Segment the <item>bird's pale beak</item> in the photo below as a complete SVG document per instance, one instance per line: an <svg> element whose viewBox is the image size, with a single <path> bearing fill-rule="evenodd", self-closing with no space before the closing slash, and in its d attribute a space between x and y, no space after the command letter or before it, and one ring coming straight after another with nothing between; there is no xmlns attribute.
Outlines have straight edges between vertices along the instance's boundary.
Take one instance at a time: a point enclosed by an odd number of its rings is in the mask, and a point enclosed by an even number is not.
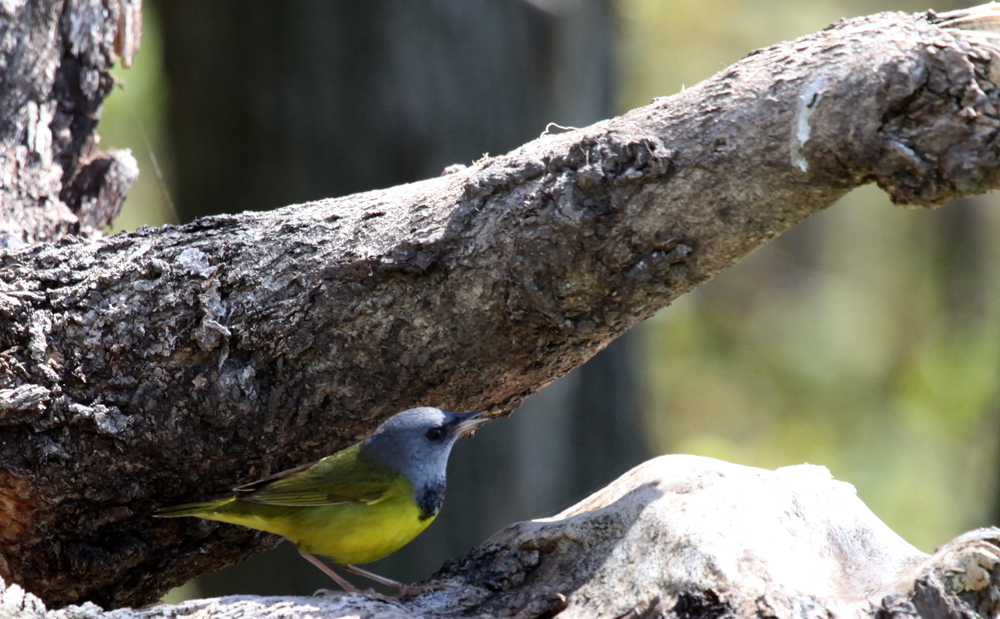
<svg viewBox="0 0 1000 619"><path fill-rule="evenodd" d="M480 416L489 411L485 410L480 410L467 413L455 415L457 423L454 427L453 433L456 440L473 434L476 429L481 425L491 420Z"/></svg>

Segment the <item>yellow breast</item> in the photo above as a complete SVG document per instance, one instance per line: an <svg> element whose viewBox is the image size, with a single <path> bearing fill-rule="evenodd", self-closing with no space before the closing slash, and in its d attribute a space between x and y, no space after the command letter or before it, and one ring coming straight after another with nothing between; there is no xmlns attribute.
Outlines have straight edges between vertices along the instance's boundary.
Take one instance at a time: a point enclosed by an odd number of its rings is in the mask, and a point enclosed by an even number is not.
<svg viewBox="0 0 1000 619"><path fill-rule="evenodd" d="M200 514L202 517L245 526L278 534L296 543L303 552L330 557L336 563L342 565L367 563L381 558L397 550L412 540L432 522L434 517L422 519L420 510L413 499L412 485L400 478L378 501L370 503L355 502L329 505L303 506L269 505L233 501L210 514Z"/></svg>

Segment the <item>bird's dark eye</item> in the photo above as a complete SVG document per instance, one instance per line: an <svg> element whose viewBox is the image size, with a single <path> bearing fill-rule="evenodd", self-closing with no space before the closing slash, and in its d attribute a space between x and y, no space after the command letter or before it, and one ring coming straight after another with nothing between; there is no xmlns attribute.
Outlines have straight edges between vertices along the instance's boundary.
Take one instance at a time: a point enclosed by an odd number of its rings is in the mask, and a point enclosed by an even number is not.
<svg viewBox="0 0 1000 619"><path fill-rule="evenodd" d="M433 441L437 441L444 437L445 433L444 429L441 427L433 427L426 432L426 436L429 440Z"/></svg>

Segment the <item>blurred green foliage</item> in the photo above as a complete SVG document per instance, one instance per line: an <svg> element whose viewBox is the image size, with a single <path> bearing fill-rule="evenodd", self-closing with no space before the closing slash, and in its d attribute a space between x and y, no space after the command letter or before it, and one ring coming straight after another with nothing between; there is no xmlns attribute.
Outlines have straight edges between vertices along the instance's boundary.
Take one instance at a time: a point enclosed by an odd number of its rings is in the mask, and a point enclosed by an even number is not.
<svg viewBox="0 0 1000 619"><path fill-rule="evenodd" d="M621 102L624 110L647 104L654 97L669 95L703 80L745 56L752 50L813 33L840 19L886 11L918 12L930 8L926 0L887 0L880 2L869 0L705 0L617 0L621 24L622 67L624 71ZM937 0L932 8L942 11L965 5Z"/></svg>
<svg viewBox="0 0 1000 619"><path fill-rule="evenodd" d="M166 178L160 178L160 172L169 177L169 154L164 132L167 85L164 75L161 33L156 15L147 5L143 7L143 30L140 50L130 68L124 69L119 64L111 71L118 83L118 88L106 99L98 129L103 149L130 149L139 164L140 176L130 189L121 214L110 231L132 230L144 225L158 226L167 223L179 223L173 210Z"/></svg>
<svg viewBox="0 0 1000 619"><path fill-rule="evenodd" d="M696 453L766 468L809 462L828 466L839 479L853 483L869 506L908 541L928 551L962 531L989 522L997 489L996 465L1000 420L997 388L1000 375L1000 251L1000 223L993 197L968 200L933 213L895 208L879 190L869 187L854 192L829 210L815 216L644 325L651 436L658 451ZM929 7L916 2L749 0L619 0L622 77L621 110L637 107L706 78L755 49L816 31L837 19L885 10L918 11ZM146 8L142 49L132 69L114 72L125 88L107 99L99 130L105 147L131 148L143 172L131 191L116 230L172 222L168 185L157 176L150 157L157 157L169 180L168 146L162 133L165 98L160 37L155 14ZM972 222L951 246L943 236L958 209ZM937 2L935 10L952 10L959 5Z"/></svg>
<svg viewBox="0 0 1000 619"><path fill-rule="evenodd" d="M658 451L702 454L767 469L804 462L827 465L837 478L855 484L861 498L900 535L927 552L969 528L989 523L997 491L998 395L1000 376L1000 248L1000 228L994 196L962 201L934 213L896 208L879 189L870 186L854 192L644 324L650 426ZM696 3L655 0L621 0L624 82L622 109L637 107L706 78L755 49L816 31L837 19L887 10L918 11L929 7L914 2L705 0ZM938 12L960 7L936 2Z"/></svg>

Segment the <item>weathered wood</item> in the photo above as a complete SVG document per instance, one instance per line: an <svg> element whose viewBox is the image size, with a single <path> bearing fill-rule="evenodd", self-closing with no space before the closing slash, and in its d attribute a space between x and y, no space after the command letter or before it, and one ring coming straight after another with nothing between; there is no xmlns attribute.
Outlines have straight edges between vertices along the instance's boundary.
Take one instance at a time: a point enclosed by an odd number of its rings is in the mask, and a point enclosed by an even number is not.
<svg viewBox="0 0 1000 619"><path fill-rule="evenodd" d="M182 219L239 210L264 210L318 198L339 196L438 176L447 165L479 159L483 153L505 153L538 136L549 120L581 127L613 116L613 0L576 0L541 10L535 0L461 1L365 0L361 2L247 2L243 0L170 0L156 4L162 28L169 97L167 125L172 152L184 154L171 160L171 193ZM446 558L464 553L487 535L513 521L562 509L650 456L636 437L643 435L635 377L629 375L637 334L621 336L534 403L529 398L511 420L451 454L447 506L429 530L378 566L377 571L405 581L427 576ZM197 588L206 598L239 593L308 595L330 581L289 546L275 551L198 579Z"/></svg>
<svg viewBox="0 0 1000 619"><path fill-rule="evenodd" d="M95 131L103 100L115 84L108 70L119 57L127 67L137 50L141 26L141 0L85 0L69 3L58 0L33 0L5 4L0 19L0 166L0 248L57 240L67 234L95 237L117 217L130 185L138 177L139 169L129 151L98 152Z"/></svg>
<svg viewBox="0 0 1000 619"><path fill-rule="evenodd" d="M499 413L586 359L618 335L860 183L879 182L898 202L931 205L998 186L996 85L992 42L927 15L886 14L839 23L821 33L759 51L695 88L585 129L543 137L509 154L430 181L264 213L221 216L89 242L70 239L0 254L0 574L57 606L90 599L108 607L143 604L192 575L235 561L273 542L269 537L226 525L153 521L148 515L158 506L201 498L343 447L395 411L416 403L461 410L490 405ZM995 18L988 8L966 28Z"/></svg>
<svg viewBox="0 0 1000 619"><path fill-rule="evenodd" d="M343 594L310 598L233 596L113 614L119 619L153 619L195 615L202 619L244 617L552 617L571 618L608 617L846 617L939 618L994 617L1000 608L1000 529L986 529L963 535L929 556L908 545L867 509L849 484L833 480L826 468L808 465L766 471L693 456L666 456L644 463L588 499L551 518L515 524L498 533L462 559L452 561L427 583L436 588L417 596L395 600L367 594ZM0 612L28 609L23 619L56 618L37 600L27 604L22 592L9 590L0 600ZM96 606L64 609L76 616L105 617Z"/></svg>

